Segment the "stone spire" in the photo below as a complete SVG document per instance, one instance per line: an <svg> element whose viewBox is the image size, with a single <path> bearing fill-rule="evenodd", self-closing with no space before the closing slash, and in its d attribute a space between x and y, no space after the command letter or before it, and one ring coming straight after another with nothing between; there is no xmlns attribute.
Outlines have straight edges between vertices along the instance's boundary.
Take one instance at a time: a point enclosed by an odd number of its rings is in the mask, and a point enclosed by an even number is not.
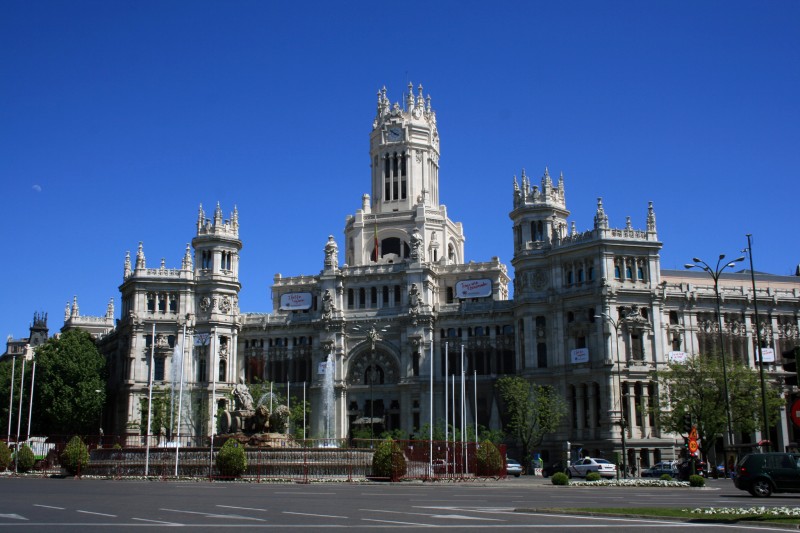
<svg viewBox="0 0 800 533"><path fill-rule="evenodd" d="M203 226L205 222L205 214L201 203L199 206L198 212L197 227L198 233Z"/></svg>
<svg viewBox="0 0 800 533"><path fill-rule="evenodd" d="M653 206L653 202L651 200L648 204L647 228L647 233L656 233L656 219Z"/></svg>
<svg viewBox="0 0 800 533"><path fill-rule="evenodd" d="M608 216L605 214L602 202L602 198L598 196L597 203L597 209L596 214L594 218L594 225L595 229L608 229Z"/></svg>
<svg viewBox="0 0 800 533"><path fill-rule="evenodd" d="M75 318L79 317L79 308L76 294L73 298L73 301L71 310L70 317Z"/></svg>
<svg viewBox="0 0 800 533"><path fill-rule="evenodd" d="M182 270L187 270L189 271L193 270L193 265L191 253L191 248L189 243L187 243L186 246L185 254L182 261Z"/></svg>
<svg viewBox="0 0 800 533"><path fill-rule="evenodd" d="M142 269L146 269L146 261L145 256L143 252L143 242L140 241L138 247L137 255L136 260L136 267L135 265L136 270Z"/></svg>
<svg viewBox="0 0 800 533"><path fill-rule="evenodd" d="M106 319L113 320L114 314L114 300L115 299L111 298L107 306L106 317Z"/></svg>
<svg viewBox="0 0 800 533"><path fill-rule="evenodd" d="M233 214L232 212L231 221L232 228L235 234L238 234L239 224L239 220L238 209L236 205L234 205Z"/></svg>
<svg viewBox="0 0 800 533"><path fill-rule="evenodd" d="M221 226L223 222L223 216L219 201L217 204L214 215L214 225L217 226Z"/></svg>
<svg viewBox="0 0 800 533"><path fill-rule="evenodd" d="M130 251L126 251L125 259L124 264L124 270L123 279L127 279L131 274L131 262Z"/></svg>

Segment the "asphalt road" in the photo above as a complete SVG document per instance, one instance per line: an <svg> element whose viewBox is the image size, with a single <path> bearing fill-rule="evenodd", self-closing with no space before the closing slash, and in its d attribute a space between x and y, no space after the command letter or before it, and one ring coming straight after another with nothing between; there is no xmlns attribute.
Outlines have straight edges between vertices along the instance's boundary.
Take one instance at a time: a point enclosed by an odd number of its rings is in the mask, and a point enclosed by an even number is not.
<svg viewBox="0 0 800 533"><path fill-rule="evenodd" d="M247 529L308 531L331 528L370 531L393 529L412 531L433 528L463 531L497 529L508 531L550 530L584 532L587 528L614 531L633 531L644 527L655 532L689 528L710 531L755 529L785 531L771 526L700 524L628 517L601 517L561 515L541 512L545 508L577 507L589 510L593 507L667 507L746 506L759 505L800 506L800 495L781 495L766 499L756 499L744 492L736 490L729 480L710 480L708 488L700 489L554 487L548 480L526 477L487 482L435 483L376 483L261 484L218 482L124 481L81 479L19 478L7 476L0 478L0 531L102 531L121 528L148 531L179 527L228 531Z"/></svg>

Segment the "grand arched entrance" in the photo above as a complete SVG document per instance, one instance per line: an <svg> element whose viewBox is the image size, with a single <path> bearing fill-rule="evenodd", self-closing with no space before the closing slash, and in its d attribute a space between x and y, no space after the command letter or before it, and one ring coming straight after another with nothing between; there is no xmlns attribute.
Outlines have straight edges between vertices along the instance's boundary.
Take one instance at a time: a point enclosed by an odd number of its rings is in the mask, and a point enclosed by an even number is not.
<svg viewBox="0 0 800 533"><path fill-rule="evenodd" d="M349 435L364 438L376 438L385 431L400 428L400 397L398 386L400 379L399 365L396 356L384 347L377 345L374 350L366 349L356 353L350 359L348 373L347 392Z"/></svg>

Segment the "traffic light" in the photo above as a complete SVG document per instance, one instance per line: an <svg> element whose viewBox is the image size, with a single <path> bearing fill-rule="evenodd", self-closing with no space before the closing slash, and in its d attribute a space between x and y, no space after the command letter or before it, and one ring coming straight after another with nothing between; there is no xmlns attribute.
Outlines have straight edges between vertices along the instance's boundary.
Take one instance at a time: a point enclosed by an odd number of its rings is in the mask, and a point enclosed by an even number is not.
<svg viewBox="0 0 800 533"><path fill-rule="evenodd" d="M683 426L684 432L688 435L692 428L692 417L690 413L685 413L683 416Z"/></svg>
<svg viewBox="0 0 800 533"><path fill-rule="evenodd" d="M793 386L798 386L797 367L797 361L800 354L800 347L795 347L793 348L782 352L783 371L785 372L784 378L786 385Z"/></svg>

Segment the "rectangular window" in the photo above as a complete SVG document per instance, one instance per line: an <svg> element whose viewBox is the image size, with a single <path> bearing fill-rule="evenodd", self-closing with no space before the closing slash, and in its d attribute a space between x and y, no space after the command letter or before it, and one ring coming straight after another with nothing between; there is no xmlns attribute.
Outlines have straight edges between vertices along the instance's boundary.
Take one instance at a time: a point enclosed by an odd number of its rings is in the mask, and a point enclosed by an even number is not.
<svg viewBox="0 0 800 533"><path fill-rule="evenodd" d="M203 383L207 382L207 364L205 356L199 358L198 362L197 377L197 382Z"/></svg>
<svg viewBox="0 0 800 533"><path fill-rule="evenodd" d="M154 361L154 378L153 376L154 381L164 381L165 377L165 359L162 357L156 357Z"/></svg>

